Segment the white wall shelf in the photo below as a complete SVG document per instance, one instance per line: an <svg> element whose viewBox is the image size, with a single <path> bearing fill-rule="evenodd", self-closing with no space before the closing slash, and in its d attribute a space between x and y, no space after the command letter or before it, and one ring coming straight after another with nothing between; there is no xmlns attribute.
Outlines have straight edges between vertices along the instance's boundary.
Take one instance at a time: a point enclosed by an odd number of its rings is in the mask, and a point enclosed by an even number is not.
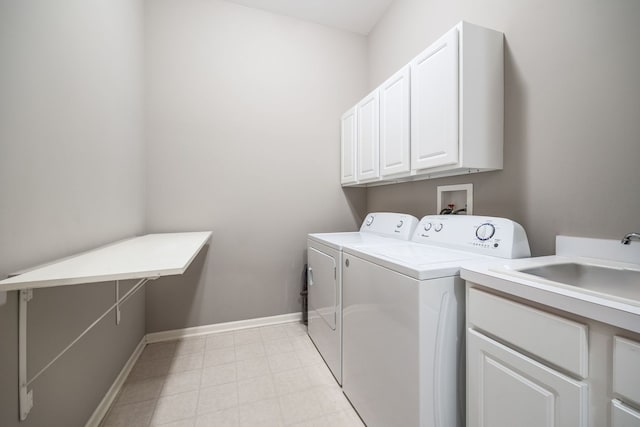
<svg viewBox="0 0 640 427"><path fill-rule="evenodd" d="M15 275L0 282L0 292L19 290L19 385L20 419L25 420L33 405L33 390L28 390L29 386L114 309L116 314L116 324L120 324L120 306L150 280L163 276L183 274L204 245L210 240L211 232L200 232L150 234L121 241L93 250L46 264ZM115 302L76 338L29 380L27 369L27 306L33 295L33 289L115 281ZM121 296L119 290L119 280L139 280L130 290Z"/></svg>
<svg viewBox="0 0 640 427"><path fill-rule="evenodd" d="M8 291L122 280L152 278L183 273L200 250L210 238L212 232L190 232L186 233L172 233L150 234L121 241L90 251L46 264L10 278L0 281L0 291Z"/></svg>

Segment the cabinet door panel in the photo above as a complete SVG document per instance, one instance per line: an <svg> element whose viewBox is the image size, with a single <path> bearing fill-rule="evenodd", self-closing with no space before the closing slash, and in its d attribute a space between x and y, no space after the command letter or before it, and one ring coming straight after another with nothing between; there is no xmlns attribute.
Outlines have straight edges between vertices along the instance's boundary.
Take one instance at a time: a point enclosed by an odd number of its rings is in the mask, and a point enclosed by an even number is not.
<svg viewBox="0 0 640 427"><path fill-rule="evenodd" d="M469 427L542 427L546 426L587 427L587 413L588 391L587 384L570 378L551 369L473 330L467 330L467 405L467 421Z"/></svg>
<svg viewBox="0 0 640 427"><path fill-rule="evenodd" d="M640 407L640 368L640 343L617 336L614 337L613 384L613 391L622 396L624 400L627 400Z"/></svg>
<svg viewBox="0 0 640 427"><path fill-rule="evenodd" d="M407 65L380 86L380 173L382 177L410 171L409 147L410 141L409 137L410 127L410 99L409 95L410 81L410 67Z"/></svg>
<svg viewBox="0 0 640 427"><path fill-rule="evenodd" d="M358 157L357 168L357 178L358 182L365 182L374 180L379 177L379 102L378 91L376 90L363 99L357 106L357 120L358 124L357 139L357 153Z"/></svg>
<svg viewBox="0 0 640 427"><path fill-rule="evenodd" d="M454 164L459 161L458 132L458 89L459 85L458 74L458 31L455 27L414 59L411 64L411 169L422 169Z"/></svg>
<svg viewBox="0 0 640 427"><path fill-rule="evenodd" d="M612 427L640 427L640 412L639 412L624 404L616 399L611 401L612 421Z"/></svg>
<svg viewBox="0 0 640 427"><path fill-rule="evenodd" d="M350 184L356 182L356 153L357 131L356 107L353 107L342 116L341 123L341 184Z"/></svg>

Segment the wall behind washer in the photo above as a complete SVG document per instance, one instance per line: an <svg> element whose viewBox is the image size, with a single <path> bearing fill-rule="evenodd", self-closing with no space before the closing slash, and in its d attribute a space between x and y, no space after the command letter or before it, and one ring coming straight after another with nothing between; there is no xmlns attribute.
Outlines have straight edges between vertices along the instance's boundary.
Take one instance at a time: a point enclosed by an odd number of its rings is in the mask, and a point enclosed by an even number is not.
<svg viewBox="0 0 640 427"><path fill-rule="evenodd" d="M0 276L144 231L144 175L142 103L142 2L129 0L71 0L62 2L5 0L0 5ZM0 425L4 427L55 426L81 426L87 421L144 333L144 294L139 294L123 306L123 323L116 328L114 317L109 316L32 384L35 405L26 421L19 423L18 402L18 305L17 292L9 292L6 304L0 307ZM33 376L113 302L113 283L36 290L29 306L29 375Z"/></svg>
<svg viewBox="0 0 640 427"><path fill-rule="evenodd" d="M339 183L339 116L359 99L366 87L366 41L364 37L291 18L214 0L150 0L145 3L146 14L147 208L147 231L213 230L213 237L207 256L196 259L191 276L161 279L147 287L147 332L289 313L300 311L299 293L306 256L306 233L322 231L354 230L361 221L365 204L365 189L342 190Z"/></svg>
<svg viewBox="0 0 640 427"><path fill-rule="evenodd" d="M396 0L369 36L370 88L375 87L459 21L463 20L503 31L505 36L505 166L503 171L371 188L367 190L367 210L391 210L406 211L418 216L436 212L436 186L472 182L474 186L474 209L476 214L511 217L526 227L534 256L554 253L554 236L560 234L619 239L625 233L640 228L640 168L638 164L640 157L640 50L637 45L640 38L640 2L631 0L564 0L557 2L494 0Z"/></svg>

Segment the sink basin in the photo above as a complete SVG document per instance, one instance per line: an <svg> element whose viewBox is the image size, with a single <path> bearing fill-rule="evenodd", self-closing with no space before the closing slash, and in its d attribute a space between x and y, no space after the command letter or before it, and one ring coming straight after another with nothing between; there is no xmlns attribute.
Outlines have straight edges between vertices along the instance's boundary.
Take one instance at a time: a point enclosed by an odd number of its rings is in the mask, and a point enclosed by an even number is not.
<svg viewBox="0 0 640 427"><path fill-rule="evenodd" d="M517 270L520 272L555 282L576 287L608 296L612 296L640 302L640 271L634 270L613 268L577 263L564 263L562 264L552 264Z"/></svg>

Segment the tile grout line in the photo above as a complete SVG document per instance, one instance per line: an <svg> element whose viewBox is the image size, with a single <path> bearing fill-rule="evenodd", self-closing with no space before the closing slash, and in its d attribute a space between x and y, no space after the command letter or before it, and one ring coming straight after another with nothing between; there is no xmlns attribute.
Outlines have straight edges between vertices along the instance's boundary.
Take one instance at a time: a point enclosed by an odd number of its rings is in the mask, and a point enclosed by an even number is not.
<svg viewBox="0 0 640 427"><path fill-rule="evenodd" d="M263 347L265 347L265 357L267 361L267 366L269 370L270 374L270 378L274 389L275 399L278 406L279 417L279 421L281 425L285 426L283 411L280 396L276 389L274 375L268 355L266 353L266 346L264 341L264 337L261 336L263 343Z"/></svg>
<svg viewBox="0 0 640 427"><path fill-rule="evenodd" d="M236 410L238 421L238 426L240 426L240 420L241 416L240 411L240 402L239 387L239 383L237 373L238 362L236 348L236 342L235 335L232 335L233 339L233 341L234 347L233 345L234 353L234 363L236 367L236 381L235 385L236 399L237 404L235 408L236 408Z"/></svg>
<svg viewBox="0 0 640 427"><path fill-rule="evenodd" d="M280 326L280 330L284 331L284 335L278 338L276 333L273 338L269 339L263 334L263 330L272 326L247 328L247 330L253 329L259 336L259 342L262 347L262 355L267 363L268 378L274 391L274 396L278 406L278 410L279 422L285 426L285 419L281 400L281 396L275 386L275 373L270 362L269 353L266 351L268 343L275 341L286 341L292 345L292 351L294 359L299 363L298 370L302 370L301 374L305 376L305 381L308 385L306 389L311 390L318 387L312 384L311 378L305 368L309 366L304 363L301 355L298 351L301 347L295 347L296 342L300 342L299 336L308 338L306 334L296 333ZM214 336L220 336L229 333L228 331L220 331L201 336L203 341L201 351L191 351L185 354L180 355L178 351L179 343L185 340L179 338L175 340L177 345L172 357L163 357L155 360L164 359L174 360L180 356L191 357L195 354L202 353L202 363L198 369L177 372L174 374L183 374L187 372L199 370L200 374L196 396L195 416L194 422L199 415L198 409L204 382L204 372L206 368L204 361L207 350L207 338ZM155 399L148 399L153 401L154 406L149 420L147 426L151 425L157 413L159 401L162 397L162 392L168 381L168 377L172 375L169 368L165 374L140 379L141 381L148 380L158 377L162 378L162 384ZM237 346L242 345L237 343L234 334L233 339L234 368L237 404L235 406L238 418L240 415L240 403L238 370L239 364ZM173 421L180 421L189 419L190 417L182 418ZM278 351L274 354L282 354L287 352ZM261 401L266 399L260 399L252 403ZM211 350L220 350L213 347ZM214 370L217 365L213 365ZM251 343L245 343L246 346ZM221 410L213 412L221 412Z"/></svg>

